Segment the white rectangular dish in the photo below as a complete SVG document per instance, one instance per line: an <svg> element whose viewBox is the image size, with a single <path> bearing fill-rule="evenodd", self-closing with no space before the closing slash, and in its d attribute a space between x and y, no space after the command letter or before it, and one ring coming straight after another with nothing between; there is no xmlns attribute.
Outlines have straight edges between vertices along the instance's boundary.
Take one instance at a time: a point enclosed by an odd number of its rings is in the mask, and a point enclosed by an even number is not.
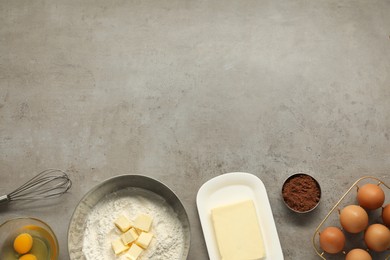
<svg viewBox="0 0 390 260"><path fill-rule="evenodd" d="M252 174L239 172L234 173L229 173L218 176L208 181L202 185L197 194L197 206L201 224L210 260L221 260L215 235L211 218L211 209L217 207L249 199L253 200L258 218L259 224L263 238L266 254L266 260L283 260L284 258L276 228L264 183L259 178Z"/></svg>

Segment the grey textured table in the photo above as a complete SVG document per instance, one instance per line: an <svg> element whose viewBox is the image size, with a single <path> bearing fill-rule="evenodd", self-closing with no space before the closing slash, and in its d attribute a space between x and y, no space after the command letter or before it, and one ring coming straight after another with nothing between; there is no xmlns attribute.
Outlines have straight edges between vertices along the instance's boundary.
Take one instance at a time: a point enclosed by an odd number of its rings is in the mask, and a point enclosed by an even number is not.
<svg viewBox="0 0 390 260"><path fill-rule="evenodd" d="M182 200L189 214L192 230L192 244L189 259L207 259L207 253L197 213L195 199L198 188L207 180L223 173L235 171L250 172L261 178L267 188L285 259L316 259L310 240L314 229L333 203L356 178L370 173L389 182L390 157L390 1L278 1L176 1L93 1L0 0L0 192L5 194L44 168L59 168L68 171L74 182L71 192L58 201L43 205L15 205L0 212L0 221L20 215L35 216L48 222L58 235L61 248L61 259L68 259L66 239L68 224L76 204L90 188L109 177L121 174L143 174L161 180L174 190ZM285 209L280 196L281 183L289 175L298 171L305 171L317 177L323 188L323 201L316 211L306 216L295 216Z"/></svg>

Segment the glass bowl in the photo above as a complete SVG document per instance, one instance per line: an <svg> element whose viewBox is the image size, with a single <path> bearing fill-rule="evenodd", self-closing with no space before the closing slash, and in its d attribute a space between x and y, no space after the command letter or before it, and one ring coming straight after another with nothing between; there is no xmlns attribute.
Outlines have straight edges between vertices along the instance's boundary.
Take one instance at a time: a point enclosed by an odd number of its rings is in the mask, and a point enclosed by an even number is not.
<svg viewBox="0 0 390 260"><path fill-rule="evenodd" d="M14 240L20 233L27 233L31 235L33 239L33 244L32 248L28 253L35 255L40 260L57 260L59 255L59 248L57 239L52 229L44 222L36 218L24 217L20 217L12 219L6 221L0 225L0 260L17 260L21 255L16 252L13 247Z"/></svg>

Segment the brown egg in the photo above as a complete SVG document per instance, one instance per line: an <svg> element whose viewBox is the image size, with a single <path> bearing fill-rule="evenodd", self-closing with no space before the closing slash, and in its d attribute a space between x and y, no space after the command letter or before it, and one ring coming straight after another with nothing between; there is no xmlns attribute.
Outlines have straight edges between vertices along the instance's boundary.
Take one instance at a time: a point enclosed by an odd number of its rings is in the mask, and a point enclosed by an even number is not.
<svg viewBox="0 0 390 260"><path fill-rule="evenodd" d="M385 200L385 195L383 190L379 186L374 184L368 183L359 188L357 194L357 199L359 203L360 206L367 209L372 210L380 208L383 204Z"/></svg>
<svg viewBox="0 0 390 260"><path fill-rule="evenodd" d="M390 204L388 204L383 208L382 213L382 219L385 225L389 227L390 227Z"/></svg>
<svg viewBox="0 0 390 260"><path fill-rule="evenodd" d="M372 260L372 258L368 252L362 249L356 248L354 249L352 249L346 256L345 260Z"/></svg>
<svg viewBox="0 0 390 260"><path fill-rule="evenodd" d="M349 205L344 208L340 213L340 222L342 226L347 232L354 233L358 233L364 230L368 225L368 220L369 220L367 212L361 207L357 205Z"/></svg>
<svg viewBox="0 0 390 260"><path fill-rule="evenodd" d="M385 226L381 224L373 224L368 227L366 231L365 230L364 240L369 249L379 252L381 252L387 250L390 246L390 230Z"/></svg>
<svg viewBox="0 0 390 260"><path fill-rule="evenodd" d="M345 243L345 236L344 234L339 228L335 227L326 227L320 234L320 239L319 237L321 247L325 252L333 254L340 252L344 247Z"/></svg>

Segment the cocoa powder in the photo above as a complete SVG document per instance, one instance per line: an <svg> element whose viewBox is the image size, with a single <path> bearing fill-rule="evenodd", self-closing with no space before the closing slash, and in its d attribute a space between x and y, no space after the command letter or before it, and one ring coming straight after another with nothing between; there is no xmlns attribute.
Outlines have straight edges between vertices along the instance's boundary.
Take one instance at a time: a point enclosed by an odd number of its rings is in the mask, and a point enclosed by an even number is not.
<svg viewBox="0 0 390 260"><path fill-rule="evenodd" d="M319 185L311 176L304 174L296 174L287 179L282 189L283 198L287 205L294 210L301 212L309 211L317 205L320 199L321 194Z"/></svg>

